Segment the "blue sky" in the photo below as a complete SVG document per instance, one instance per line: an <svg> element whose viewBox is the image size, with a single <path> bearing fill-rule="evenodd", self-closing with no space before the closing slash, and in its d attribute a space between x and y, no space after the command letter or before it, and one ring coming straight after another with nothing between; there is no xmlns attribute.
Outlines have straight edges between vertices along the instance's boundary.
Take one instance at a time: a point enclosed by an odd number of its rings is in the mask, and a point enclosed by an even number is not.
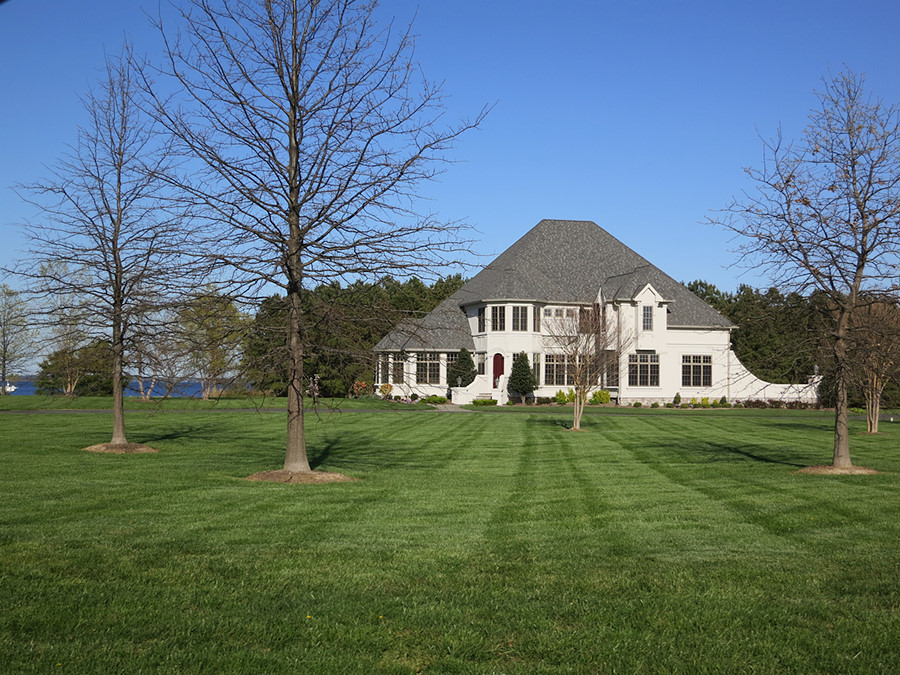
<svg viewBox="0 0 900 675"><path fill-rule="evenodd" d="M474 226L478 253L498 254L543 218L592 219L678 280L704 279L730 291L741 282L763 287L767 280L735 268L730 234L702 222L747 186L742 167L760 164L762 136L772 136L780 123L787 137L799 136L823 76L846 67L866 74L870 90L890 102L900 101L900 4L896 0L610 1L561 0L557 2L459 0L383 1L380 14L404 22L416 13L417 56L427 77L445 81L450 119L474 115L485 104L496 104L483 126L460 142L442 182L427 188L431 209L446 219L464 219ZM118 54L124 35L152 58L159 43L141 8L156 12L157 3L138 0L8 0L0 5L0 266L9 266L23 242L15 224L35 215L8 187L40 178L66 148L84 117L78 98L98 77L105 53Z"/></svg>

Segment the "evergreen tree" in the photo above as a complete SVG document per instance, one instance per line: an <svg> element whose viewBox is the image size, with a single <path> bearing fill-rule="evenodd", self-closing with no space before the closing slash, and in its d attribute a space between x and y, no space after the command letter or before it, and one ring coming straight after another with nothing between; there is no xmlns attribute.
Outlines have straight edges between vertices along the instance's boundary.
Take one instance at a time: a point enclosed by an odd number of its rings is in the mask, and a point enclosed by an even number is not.
<svg viewBox="0 0 900 675"><path fill-rule="evenodd" d="M429 286L414 277L401 282L387 276L375 283L356 281L346 286L333 282L302 290L301 301L304 315L309 317L303 338L304 348L304 371L308 376L317 375L320 394L325 397L341 397L347 395L356 379L372 383L374 374L371 362L371 348L404 317L422 317L459 288L464 280L458 275L452 275ZM263 300L249 326L243 345L242 372L248 384L256 391L267 391L280 395L286 391L289 377L288 322L288 303L283 296L275 295Z"/></svg>
<svg viewBox="0 0 900 675"><path fill-rule="evenodd" d="M52 353L39 364L40 371L35 383L36 394L45 395L86 396L111 396L113 392L113 378L112 349L108 340L98 340L75 351L59 350ZM123 390L125 382L123 377Z"/></svg>
<svg viewBox="0 0 900 675"><path fill-rule="evenodd" d="M514 357L512 368L508 384L508 389L510 393L522 397L523 399L533 393L537 386L531 366L527 356L523 351Z"/></svg>
<svg viewBox="0 0 900 675"><path fill-rule="evenodd" d="M473 382L476 377L477 373L474 362L470 353L467 349L463 348L459 353L456 361L449 366L447 373L447 379L450 386L457 386L457 379L460 383L459 386L467 386Z"/></svg>
<svg viewBox="0 0 900 675"><path fill-rule="evenodd" d="M285 298L277 294L263 300L248 328L247 335L244 340L242 369L244 377L253 390L261 392L270 392L276 396L286 396L289 378L287 341L288 319L288 308Z"/></svg>

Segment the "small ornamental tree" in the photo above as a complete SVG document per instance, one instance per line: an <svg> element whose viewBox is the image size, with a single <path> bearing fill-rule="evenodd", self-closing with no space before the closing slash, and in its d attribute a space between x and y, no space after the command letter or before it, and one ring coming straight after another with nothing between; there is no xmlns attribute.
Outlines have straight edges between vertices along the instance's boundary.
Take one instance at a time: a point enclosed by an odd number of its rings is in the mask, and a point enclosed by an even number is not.
<svg viewBox="0 0 900 675"><path fill-rule="evenodd" d="M850 383L861 389L866 403L867 433L878 433L878 424L882 394L886 385L892 378L896 377L900 362L900 309L895 302L874 302L859 308L851 321L853 336L849 350L851 364Z"/></svg>
<svg viewBox="0 0 900 675"><path fill-rule="evenodd" d="M544 322L544 326L558 356L565 364L565 377L570 389L570 396L566 399L573 403L573 430L581 430L580 423L585 405L594 391L602 387L617 386L620 355L626 352L631 342L631 335L619 324L618 314L599 304L579 307L576 313Z"/></svg>
<svg viewBox="0 0 900 675"><path fill-rule="evenodd" d="M527 356L523 351L514 357L512 368L508 384L508 389L510 393L522 397L523 399L533 393L537 386L531 366Z"/></svg>
<svg viewBox="0 0 900 675"><path fill-rule="evenodd" d="M470 353L466 348L461 349L455 362L450 365L447 372L447 381L450 386L467 386L473 382L476 377L477 373L474 362ZM459 379L459 385L456 384Z"/></svg>

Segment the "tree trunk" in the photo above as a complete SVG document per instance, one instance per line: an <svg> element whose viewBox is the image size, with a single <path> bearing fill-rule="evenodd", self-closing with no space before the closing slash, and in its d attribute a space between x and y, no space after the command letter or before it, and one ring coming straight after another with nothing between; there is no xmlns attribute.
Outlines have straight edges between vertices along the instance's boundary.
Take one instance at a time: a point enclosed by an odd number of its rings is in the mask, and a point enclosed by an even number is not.
<svg viewBox="0 0 900 675"><path fill-rule="evenodd" d="M866 399L867 423L867 433L873 434L878 433L878 426L880 410L880 403L877 396Z"/></svg>
<svg viewBox="0 0 900 675"><path fill-rule="evenodd" d="M580 424L584 406L584 398L581 391L576 391L573 409L573 430L581 430Z"/></svg>
<svg viewBox="0 0 900 675"><path fill-rule="evenodd" d="M288 390L288 410L287 443L284 470L300 472L312 471L308 461L305 437L303 402L304 396L304 375L303 360L304 354L302 328L302 311L300 289L292 286L289 290L289 307L290 323L289 344L291 368L290 384Z"/></svg>
<svg viewBox="0 0 900 675"><path fill-rule="evenodd" d="M835 415L834 449L832 466L836 468L848 468L852 467L849 450L848 407L847 379L845 369L839 363L837 371Z"/></svg>
<svg viewBox="0 0 900 675"><path fill-rule="evenodd" d="M866 414L867 418L867 432L873 434L878 432L878 427L880 408L880 400L882 391L884 385L873 371L869 377L865 389Z"/></svg>
<svg viewBox="0 0 900 675"><path fill-rule="evenodd" d="M852 466L849 449L848 408L848 382L850 374L850 368L847 339L850 322L850 311L856 300L856 293L854 289L846 305L842 307L838 316L834 339L833 350L836 369L836 387L834 449L832 466L836 468L848 468Z"/></svg>
<svg viewBox="0 0 900 675"><path fill-rule="evenodd" d="M123 367L123 343L121 326L116 322L113 328L113 416L113 431L111 443L116 444L123 444L127 442L126 438L124 414ZM118 312L118 307L113 310Z"/></svg>

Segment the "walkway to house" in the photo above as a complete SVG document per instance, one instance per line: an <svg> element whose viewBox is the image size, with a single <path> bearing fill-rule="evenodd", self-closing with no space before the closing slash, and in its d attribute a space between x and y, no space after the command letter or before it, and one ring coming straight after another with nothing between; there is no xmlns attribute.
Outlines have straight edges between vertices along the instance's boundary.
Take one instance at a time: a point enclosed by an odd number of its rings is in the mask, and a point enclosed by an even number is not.
<svg viewBox="0 0 900 675"><path fill-rule="evenodd" d="M448 402L443 404L439 404L435 406L436 410L440 412L460 412L467 413L474 412L471 410L465 409L451 402Z"/></svg>

